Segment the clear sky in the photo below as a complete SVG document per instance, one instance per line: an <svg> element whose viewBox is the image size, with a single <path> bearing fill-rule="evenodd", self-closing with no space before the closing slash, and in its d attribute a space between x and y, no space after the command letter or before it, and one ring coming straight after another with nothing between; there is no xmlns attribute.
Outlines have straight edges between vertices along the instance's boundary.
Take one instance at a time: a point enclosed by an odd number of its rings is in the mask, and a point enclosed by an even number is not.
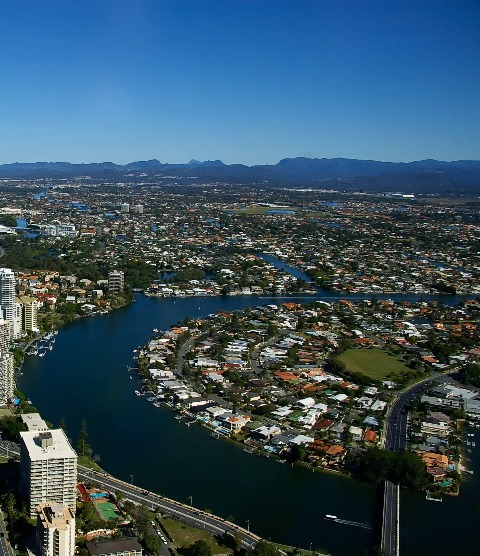
<svg viewBox="0 0 480 556"><path fill-rule="evenodd" d="M154 158L173 163L221 158L225 163L272 164L285 157L340 157L400 161L434 158L443 160L480 159L480 0L1 0L0 11L0 163L20 161L125 162Z"/></svg>

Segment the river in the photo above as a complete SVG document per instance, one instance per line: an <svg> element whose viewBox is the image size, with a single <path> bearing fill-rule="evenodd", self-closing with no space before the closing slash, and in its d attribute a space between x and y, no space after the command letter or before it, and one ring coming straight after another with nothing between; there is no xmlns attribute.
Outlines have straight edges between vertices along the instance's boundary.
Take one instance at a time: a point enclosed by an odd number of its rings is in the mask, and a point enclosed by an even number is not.
<svg viewBox="0 0 480 556"><path fill-rule="evenodd" d="M213 439L206 430L196 426L187 427L165 407L157 408L133 393L139 385L136 379L131 379L126 367L132 363L133 350L147 341L153 328L165 329L187 316L203 316L221 310L233 310L266 302L256 297L218 297L175 299L153 299L138 294L133 304L105 315L82 319L62 329L58 335L54 349L43 358L27 357L18 385L32 400L46 420L57 426L61 418L65 418L69 436L76 440L82 419L86 417L90 443L105 469L116 476L144 487L184 502L193 496L193 505L225 517L232 516L239 525L245 526L248 519L252 530L268 539L328 552L335 556L360 555L371 541L371 532L364 529L325 521L322 516L329 513L351 521L372 524L378 514L377 489L334 473L313 472L246 453L236 443ZM477 475L464 482L461 496L444 499L443 503L427 502L422 495L402 492L401 515L401 552L414 556L434 551L437 556L465 553L477 542L474 524L479 516ZM471 468L480 473L478 453L473 452ZM445 535L446 527L456 535Z"/></svg>

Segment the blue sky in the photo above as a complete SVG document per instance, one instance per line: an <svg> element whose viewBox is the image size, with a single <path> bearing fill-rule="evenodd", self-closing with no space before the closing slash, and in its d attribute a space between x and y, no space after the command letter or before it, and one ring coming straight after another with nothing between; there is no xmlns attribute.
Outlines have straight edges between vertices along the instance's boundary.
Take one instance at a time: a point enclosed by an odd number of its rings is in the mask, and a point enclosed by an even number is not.
<svg viewBox="0 0 480 556"><path fill-rule="evenodd" d="M153 158L172 163L221 158L225 163L270 164L286 157L340 157L400 161L434 158L446 160L480 159L480 4L479 0L91 0L5 0L0 3L0 163L41 160L78 162L109 161L120 163Z"/></svg>

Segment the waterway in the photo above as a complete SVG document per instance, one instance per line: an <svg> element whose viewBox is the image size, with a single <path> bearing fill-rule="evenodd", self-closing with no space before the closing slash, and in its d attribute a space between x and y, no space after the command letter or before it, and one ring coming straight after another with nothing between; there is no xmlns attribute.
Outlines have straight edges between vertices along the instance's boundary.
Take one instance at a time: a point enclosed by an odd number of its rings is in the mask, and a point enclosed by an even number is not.
<svg viewBox="0 0 480 556"><path fill-rule="evenodd" d="M170 497L186 503L191 495L194 505L225 517L232 516L238 524L245 526L248 519L253 531L272 540L328 552L334 556L360 555L372 540L372 533L366 529L324 521L323 516L328 513L349 521L371 524L375 522L378 509L377 489L334 473L314 472L245 453L238 444L212 438L206 430L196 426L187 427L166 408L157 408L133 393L140 383L127 372L127 365L133 365L133 350L147 341L153 328L166 329L186 316L204 316L222 309L233 310L267 302L257 297L219 297L172 299L155 299L137 295L135 303L106 315L82 319L62 329L57 337L54 349L43 358L26 357L18 387L30 397L45 419L57 427L61 418L65 419L70 437L76 440L82 419L86 418L89 431L89 440L103 467L114 475ZM437 556L465 553L477 542L475 524L480 514L478 492L479 454L473 449L471 467L477 474L464 481L461 496L444 498L444 503L427 502L423 496L402 491L401 512L401 544L403 553L414 556L434 551ZM336 298L323 291L321 296L308 296L305 300ZM447 529L456 533L446 536ZM442 296L453 302L453 296Z"/></svg>
<svg viewBox="0 0 480 556"><path fill-rule="evenodd" d="M243 452L241 445L211 437L207 431L197 426L186 427L167 407L156 408L141 397L133 395L139 383L127 371L127 364L133 365L132 351L147 340L154 328L165 329L187 315L207 315L221 309L232 310L259 303L258 297L223 297L172 299L153 299L137 294L135 303L106 315L82 319L62 329L58 335L54 349L43 358L26 357L18 387L30 397L45 419L57 427L61 418L65 418L70 438L76 440L82 419L86 417L90 442L95 452L101 456L101 465L114 475L129 481L131 474L136 484L184 502L192 495L194 505L225 517L232 516L238 524L245 526L248 519L253 531L267 538L308 548L321 549L337 556L359 555L370 542L371 532L364 529L327 522L322 517L328 513L354 522L373 523L375 511L376 489L337 474L313 472Z"/></svg>

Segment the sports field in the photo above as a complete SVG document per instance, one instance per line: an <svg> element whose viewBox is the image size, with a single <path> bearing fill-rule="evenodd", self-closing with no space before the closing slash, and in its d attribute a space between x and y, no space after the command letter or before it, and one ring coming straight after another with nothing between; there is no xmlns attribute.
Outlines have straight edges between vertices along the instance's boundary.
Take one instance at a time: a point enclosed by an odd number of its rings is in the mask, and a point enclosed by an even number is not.
<svg viewBox="0 0 480 556"><path fill-rule="evenodd" d="M408 374L412 371L402 362L396 359L396 357L389 355L384 351L379 349L349 349L336 358L341 361L346 365L346 371L363 374L375 380L383 380L391 377L394 375Z"/></svg>
<svg viewBox="0 0 480 556"><path fill-rule="evenodd" d="M116 518L121 517L116 508L111 502L105 501L97 501L96 504L98 508L101 512L105 520L115 519Z"/></svg>

